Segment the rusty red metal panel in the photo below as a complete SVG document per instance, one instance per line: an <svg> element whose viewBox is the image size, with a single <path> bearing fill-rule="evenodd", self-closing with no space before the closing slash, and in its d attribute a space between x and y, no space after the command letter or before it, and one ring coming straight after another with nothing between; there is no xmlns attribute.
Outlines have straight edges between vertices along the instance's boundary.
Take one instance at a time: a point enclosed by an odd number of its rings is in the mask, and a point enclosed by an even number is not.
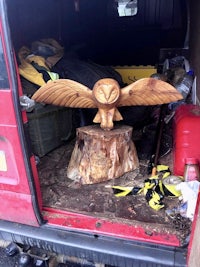
<svg viewBox="0 0 200 267"><path fill-rule="evenodd" d="M117 238L121 238L129 240L134 240L159 244L173 246L180 246L180 242L177 237L173 234L168 234L160 232L156 232L154 229L150 229L146 230L140 225L131 226L125 223L113 221L108 219L104 219L76 213L65 211L57 210L50 208L44 208L44 214L43 212L44 217L48 222L49 225L54 226L58 225L69 230L77 230L98 235L104 235L111 236Z"/></svg>
<svg viewBox="0 0 200 267"><path fill-rule="evenodd" d="M4 88L0 88L0 200L1 204L0 209L0 219L15 222L23 223L36 226L38 222L34 211L32 197L30 187L30 183L28 179L27 166L24 155L22 143L22 138L20 134L15 103L16 94L13 87L18 88L19 82L13 78L14 71L13 64L10 64L11 56L9 47L7 38L5 37L7 30L5 21L0 21L0 30L1 56L5 59L0 61L1 66L8 80L5 84Z"/></svg>
<svg viewBox="0 0 200 267"><path fill-rule="evenodd" d="M12 192L10 191L0 190L0 201L1 205L0 210L0 220L8 220L8 221L20 223L33 226L38 226L38 223L35 217L34 211L33 210L31 196L27 194Z"/></svg>

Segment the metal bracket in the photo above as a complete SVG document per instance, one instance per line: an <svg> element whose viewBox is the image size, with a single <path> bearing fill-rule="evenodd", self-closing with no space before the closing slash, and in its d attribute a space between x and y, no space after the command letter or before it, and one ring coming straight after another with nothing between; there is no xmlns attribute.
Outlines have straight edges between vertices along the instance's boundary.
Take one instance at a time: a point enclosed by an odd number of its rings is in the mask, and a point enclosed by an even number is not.
<svg viewBox="0 0 200 267"><path fill-rule="evenodd" d="M35 101L31 99L25 95L21 96L20 97L20 104L22 108L22 110L27 110L25 111L30 112L34 109L35 105Z"/></svg>

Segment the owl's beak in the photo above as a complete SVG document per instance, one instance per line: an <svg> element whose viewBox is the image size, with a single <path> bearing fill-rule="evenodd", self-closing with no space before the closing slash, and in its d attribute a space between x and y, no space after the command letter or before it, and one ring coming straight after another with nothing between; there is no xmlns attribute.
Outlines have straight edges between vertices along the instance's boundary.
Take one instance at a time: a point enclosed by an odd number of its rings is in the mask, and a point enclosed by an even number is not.
<svg viewBox="0 0 200 267"><path fill-rule="evenodd" d="M112 93L112 91L114 88L114 86L112 85L107 85L106 88L105 93L105 97L108 102L110 98L110 97Z"/></svg>

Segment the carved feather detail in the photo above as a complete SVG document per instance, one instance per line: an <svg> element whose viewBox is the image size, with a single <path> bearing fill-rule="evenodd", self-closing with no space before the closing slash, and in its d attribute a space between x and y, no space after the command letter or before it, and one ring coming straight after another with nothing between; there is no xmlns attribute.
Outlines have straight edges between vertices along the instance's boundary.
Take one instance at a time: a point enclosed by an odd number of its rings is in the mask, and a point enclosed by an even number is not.
<svg viewBox="0 0 200 267"><path fill-rule="evenodd" d="M175 102L182 99L183 98L182 96L173 86L166 82L152 78L143 78L125 87L121 90L120 98L119 101L118 106L126 106L145 105L143 106L152 105L164 104L166 103Z"/></svg>
<svg viewBox="0 0 200 267"><path fill-rule="evenodd" d="M184 97L171 85L163 81L152 78L147 78L141 79L121 89L116 81L107 77L106 79L102 79L96 82L92 90L76 81L65 79L59 79L55 81L51 81L39 88L35 94L31 98L37 102L42 102L55 105L76 108L98 108L98 112L93 121L100 123L101 128L105 130L111 130L113 127L113 121L123 119L117 108L121 106L150 105L155 105L173 102L180 100Z"/></svg>
<svg viewBox="0 0 200 267"><path fill-rule="evenodd" d="M92 95L92 91L88 88L85 86L75 81L74 81L67 79L59 79L54 81L50 81L46 84L38 89L32 97L32 99L36 101L37 102L42 102L55 105L68 107L79 108L96 108L97 106L94 101Z"/></svg>

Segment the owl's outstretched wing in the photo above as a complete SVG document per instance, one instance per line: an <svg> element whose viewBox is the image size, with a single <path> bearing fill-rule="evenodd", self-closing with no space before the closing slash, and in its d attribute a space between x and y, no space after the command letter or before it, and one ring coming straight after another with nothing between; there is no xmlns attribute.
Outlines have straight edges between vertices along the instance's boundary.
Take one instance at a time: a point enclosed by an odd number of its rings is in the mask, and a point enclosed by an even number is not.
<svg viewBox="0 0 200 267"><path fill-rule="evenodd" d="M122 87L120 98L118 103L117 106L121 106L148 105L155 105L168 103L177 101L183 99L182 95L176 90L173 86L166 82L152 78L143 78L123 88Z"/></svg>
<svg viewBox="0 0 200 267"><path fill-rule="evenodd" d="M48 82L37 90L31 98L37 102L40 102L61 106L76 108L95 108L96 106L95 102L93 100L92 96L92 92L90 89L83 85L75 81L67 79L59 79L57 80Z"/></svg>

